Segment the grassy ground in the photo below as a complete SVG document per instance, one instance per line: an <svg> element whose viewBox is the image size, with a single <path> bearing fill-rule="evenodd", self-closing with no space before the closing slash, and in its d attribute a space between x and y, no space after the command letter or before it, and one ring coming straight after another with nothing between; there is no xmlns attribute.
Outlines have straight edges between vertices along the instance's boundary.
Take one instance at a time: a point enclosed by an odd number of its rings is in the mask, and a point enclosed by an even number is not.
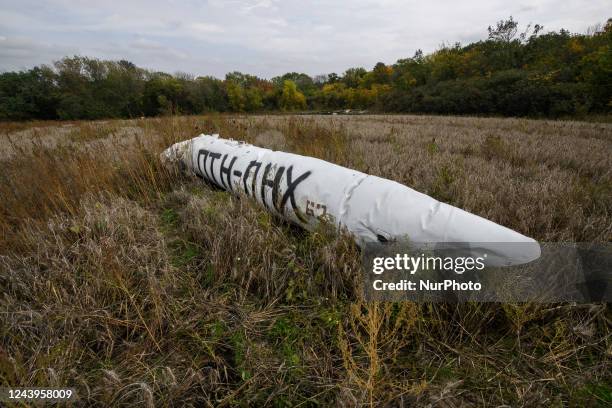
<svg viewBox="0 0 612 408"><path fill-rule="evenodd" d="M332 406L606 406L612 402L610 311L607 305L543 305L364 303L361 298L359 252L349 237L337 235L325 228L311 234L278 220L252 203L162 168L157 156L165 147L203 132L212 132L269 147L311 155L397 181L543 241L611 241L612 235L612 125L606 123L414 116L299 117L283 116L209 116L98 122L0 124L0 148L0 380L3 386L75 386L80 399L77 405Z"/></svg>

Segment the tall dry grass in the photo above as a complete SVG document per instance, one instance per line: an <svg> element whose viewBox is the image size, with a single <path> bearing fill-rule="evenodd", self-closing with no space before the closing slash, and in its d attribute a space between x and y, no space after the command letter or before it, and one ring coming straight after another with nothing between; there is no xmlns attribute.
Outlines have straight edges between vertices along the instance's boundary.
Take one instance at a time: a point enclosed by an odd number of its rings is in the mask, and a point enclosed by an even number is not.
<svg viewBox="0 0 612 408"><path fill-rule="evenodd" d="M611 127L605 124L496 119L398 116L351 117L213 116L64 124L3 125L0 185L0 285L3 295L0 301L0 380L4 386L74 386L80 398L76 405L317 406L392 406L415 405L448 406L604 406L610 402L610 312L607 305L540 305L363 303L359 274L360 253L349 237L335 234L327 225L310 234L275 218L252 203L161 168L157 155L170 144L206 131L321 158L401 182L541 240L610 241Z"/></svg>

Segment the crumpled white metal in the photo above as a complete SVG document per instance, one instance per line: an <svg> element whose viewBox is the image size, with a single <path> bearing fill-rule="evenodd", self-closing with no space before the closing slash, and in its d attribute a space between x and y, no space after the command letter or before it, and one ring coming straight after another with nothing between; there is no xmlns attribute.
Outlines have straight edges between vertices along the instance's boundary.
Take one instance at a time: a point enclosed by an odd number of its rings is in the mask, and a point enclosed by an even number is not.
<svg viewBox="0 0 612 408"><path fill-rule="evenodd" d="M175 144L162 153L162 160L192 173L230 192L243 193L253 198L270 211L311 231L323 218L350 231L360 245L370 242L408 240L412 243L463 242L478 244L470 250L475 257L487 253L487 264L495 266L521 264L540 257L540 248L536 241L512 230L478 216L441 202L397 182L370 175L314 158L262 148L234 140L223 139L216 135L201 135L195 138ZM499 243L513 243L506 246Z"/></svg>

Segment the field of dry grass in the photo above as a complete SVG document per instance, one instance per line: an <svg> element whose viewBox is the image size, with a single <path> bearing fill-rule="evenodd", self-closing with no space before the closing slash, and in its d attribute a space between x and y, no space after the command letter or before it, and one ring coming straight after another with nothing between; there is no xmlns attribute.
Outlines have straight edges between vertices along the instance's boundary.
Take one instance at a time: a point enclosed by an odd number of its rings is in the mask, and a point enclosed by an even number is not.
<svg viewBox="0 0 612 408"><path fill-rule="evenodd" d="M0 124L0 320L0 384L18 386L75 386L80 405L315 406L607 406L612 400L612 316L607 305L365 303L360 296L360 252L349 238L323 228L310 234L273 217L255 205L163 168L157 155L170 144L206 132L317 157L402 183L542 241L612 241L612 124L512 119L412 116L209 116L125 121L8 123Z"/></svg>

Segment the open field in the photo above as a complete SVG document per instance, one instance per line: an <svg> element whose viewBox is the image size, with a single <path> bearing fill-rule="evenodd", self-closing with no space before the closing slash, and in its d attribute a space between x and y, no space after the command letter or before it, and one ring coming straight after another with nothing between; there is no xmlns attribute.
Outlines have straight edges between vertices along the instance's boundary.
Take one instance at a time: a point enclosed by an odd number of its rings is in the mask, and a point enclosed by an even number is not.
<svg viewBox="0 0 612 408"><path fill-rule="evenodd" d="M612 317L608 305L390 304L361 301L359 251L349 238L324 229L312 234L274 218L254 204L163 168L157 157L170 144L205 132L245 140L261 146L314 156L399 182L542 241L612 241L612 124L518 119L410 116L228 116L209 115L127 121L0 123L0 330L0 380L3 386L75 386L82 404L112 405L285 406L399 406L412 404L438 406L605 406L612 402Z"/></svg>

